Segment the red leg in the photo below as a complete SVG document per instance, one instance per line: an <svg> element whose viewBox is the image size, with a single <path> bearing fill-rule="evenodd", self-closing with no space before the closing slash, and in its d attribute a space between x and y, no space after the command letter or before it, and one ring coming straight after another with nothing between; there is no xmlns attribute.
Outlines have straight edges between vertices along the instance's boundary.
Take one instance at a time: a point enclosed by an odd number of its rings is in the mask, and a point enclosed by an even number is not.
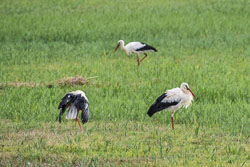
<svg viewBox="0 0 250 167"><path fill-rule="evenodd" d="M80 127L80 131L81 129L81 127L80 122L78 116L79 111L77 111L77 112L76 120L75 125L76 128L76 123L77 121Z"/></svg>
<svg viewBox="0 0 250 167"><path fill-rule="evenodd" d="M75 124L75 128L76 126L76 124L78 119L78 115L79 111L77 109L77 114Z"/></svg>
<svg viewBox="0 0 250 167"><path fill-rule="evenodd" d="M78 117L76 117L75 126L75 128L77 123Z"/></svg>
<svg viewBox="0 0 250 167"><path fill-rule="evenodd" d="M172 128L174 131L174 120L173 116L174 118L174 114L173 112L171 117L172 123Z"/></svg>
<svg viewBox="0 0 250 167"><path fill-rule="evenodd" d="M137 58L138 68L140 65L140 60L138 55L137 53Z"/></svg>
<svg viewBox="0 0 250 167"><path fill-rule="evenodd" d="M80 131L81 129L81 125L79 119L80 118L77 118L79 126L80 126Z"/></svg>
<svg viewBox="0 0 250 167"><path fill-rule="evenodd" d="M145 56L139 61L141 62L148 56L146 55L148 54L144 53Z"/></svg>

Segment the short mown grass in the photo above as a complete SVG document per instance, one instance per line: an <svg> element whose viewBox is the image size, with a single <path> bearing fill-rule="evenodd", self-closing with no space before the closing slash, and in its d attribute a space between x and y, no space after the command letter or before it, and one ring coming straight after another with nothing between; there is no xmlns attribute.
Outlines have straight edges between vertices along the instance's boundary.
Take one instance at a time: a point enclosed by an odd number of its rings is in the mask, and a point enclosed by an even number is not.
<svg viewBox="0 0 250 167"><path fill-rule="evenodd" d="M22 123L1 120L1 126L5 128L1 130L1 158L0 163L11 166L30 165L34 166L39 164L48 165L56 165L64 162L64 165L69 164L73 164L79 166L95 166L99 165L112 166L123 165L121 166L155 165L159 164L163 165L178 166L191 165L198 166L204 165L207 166L226 166L230 165L237 166L244 165L248 159L247 151L249 142L245 136L231 136L222 131L217 128L205 128L193 126L188 127L177 125L174 132L170 126L155 123L146 123L131 121L108 122L100 121L90 121L80 132L79 127L75 128L73 122L65 123L61 125L58 123L33 123L26 125Z"/></svg>

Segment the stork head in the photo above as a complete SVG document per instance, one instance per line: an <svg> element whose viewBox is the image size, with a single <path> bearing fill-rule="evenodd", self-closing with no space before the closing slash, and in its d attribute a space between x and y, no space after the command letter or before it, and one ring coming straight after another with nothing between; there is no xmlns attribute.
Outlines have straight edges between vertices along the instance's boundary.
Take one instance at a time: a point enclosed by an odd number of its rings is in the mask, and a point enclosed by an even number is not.
<svg viewBox="0 0 250 167"><path fill-rule="evenodd" d="M185 93L189 93L189 92L196 98L197 98L190 88L189 89L189 85L186 83L182 83L180 87L183 91Z"/></svg>
<svg viewBox="0 0 250 167"><path fill-rule="evenodd" d="M124 41L123 40L119 40L116 47L114 51L118 51L116 50L118 49L120 45L124 46Z"/></svg>

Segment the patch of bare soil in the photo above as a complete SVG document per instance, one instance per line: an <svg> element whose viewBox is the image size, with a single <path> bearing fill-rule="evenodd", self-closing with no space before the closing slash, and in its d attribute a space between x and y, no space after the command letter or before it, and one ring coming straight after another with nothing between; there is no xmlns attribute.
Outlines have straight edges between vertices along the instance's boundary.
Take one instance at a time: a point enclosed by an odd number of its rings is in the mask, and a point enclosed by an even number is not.
<svg viewBox="0 0 250 167"><path fill-rule="evenodd" d="M1 89L5 87L32 87L30 88L41 86L39 84L32 82L11 82L7 83L0 83L0 87Z"/></svg>
<svg viewBox="0 0 250 167"><path fill-rule="evenodd" d="M45 84L46 87L51 88L57 85L61 87L68 86L80 85L84 85L84 84L88 83L88 80L97 78L99 76L97 76L86 78L79 76L75 76L73 77L66 77L60 80L51 82L48 82ZM0 89L3 89L9 87L30 87L28 88L40 87L44 86L44 84L42 84L31 82L11 82L7 83L0 83Z"/></svg>

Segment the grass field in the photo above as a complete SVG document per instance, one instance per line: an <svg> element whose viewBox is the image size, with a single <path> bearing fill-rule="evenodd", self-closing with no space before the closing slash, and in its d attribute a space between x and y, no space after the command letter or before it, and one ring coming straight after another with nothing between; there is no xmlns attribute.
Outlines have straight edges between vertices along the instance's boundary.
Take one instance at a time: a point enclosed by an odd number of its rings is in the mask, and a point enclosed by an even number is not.
<svg viewBox="0 0 250 167"><path fill-rule="evenodd" d="M25 86L21 87L1 86L0 91L0 166L203 166L249 166L250 102L249 88L250 78L250 0L213 0L209 1L197 0L159 0L155 1L141 0L102 1L98 0L85 1L79 0L41 0L37 1L25 0L20 1L8 0L1 0L0 6L0 85L16 82L25 83L35 83L41 85L33 88ZM189 110L181 109L175 114L175 131L171 129L171 113L163 111L151 118L147 116L146 112L155 99L167 89L177 87L185 80L197 96ZM56 120L59 113L57 109L58 104L65 93L78 89L83 90L89 99L90 107L90 119L81 132L74 126L74 122L63 119L63 123L59 124ZM158 52L149 54L138 69L135 55L127 56L120 50L113 54L114 47L121 38L127 43L133 41L140 41L145 42L157 48ZM98 76L82 86L66 86L62 87L55 84L51 89L44 86L47 82L54 83L63 78L72 76L92 77Z"/></svg>

